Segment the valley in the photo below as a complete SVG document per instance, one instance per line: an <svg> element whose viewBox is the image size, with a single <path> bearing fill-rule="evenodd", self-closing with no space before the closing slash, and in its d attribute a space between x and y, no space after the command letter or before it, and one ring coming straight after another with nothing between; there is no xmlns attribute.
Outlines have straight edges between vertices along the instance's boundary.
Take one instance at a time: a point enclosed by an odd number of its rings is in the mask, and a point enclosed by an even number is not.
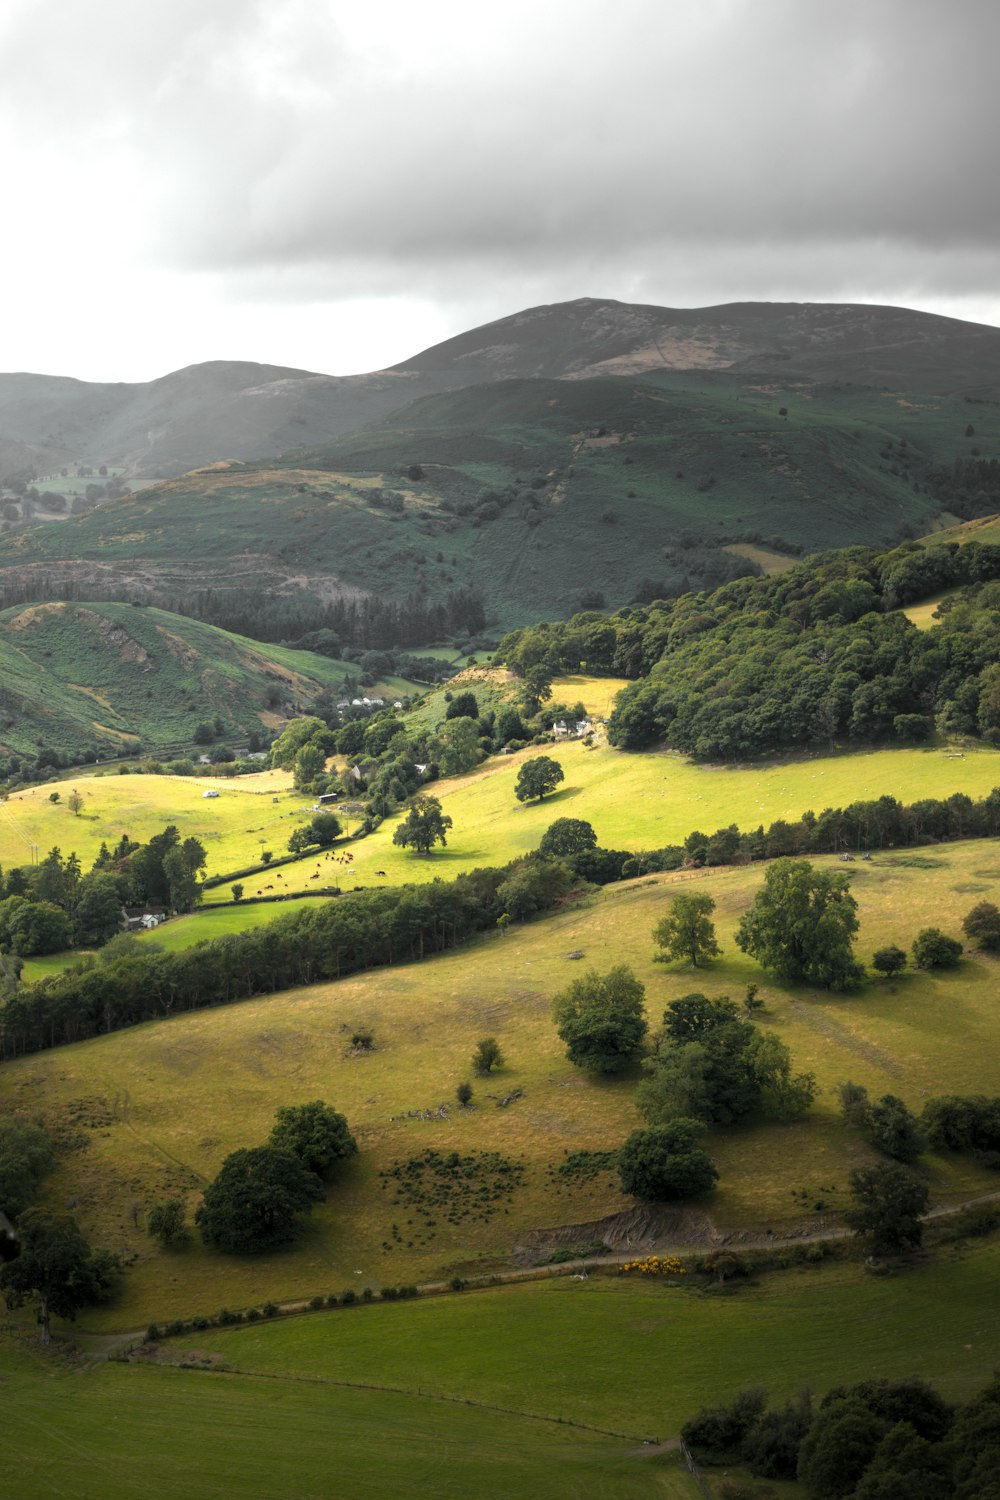
<svg viewBox="0 0 1000 1500"><path fill-rule="evenodd" d="M11 1303L0 1333L0 1382L17 1452L0 1454L0 1479L12 1494L205 1497L465 1495L744 1500L761 1474L685 1468L677 1438L698 1407L763 1384L778 1403L867 1376L928 1378L953 1402L969 1400L993 1370L1000 1183L995 1115L1000 815L1000 333L894 308L750 303L686 311L584 299L525 310L369 375L341 377L234 361L192 367L138 387L0 376L0 456L8 465L0 569L0 1235L11 1288L36 1224L66 1217L120 1268L75 1307L52 1304L52 1348L36 1341L37 1287ZM911 1238L885 1246L856 1226L860 1184L895 1170L922 1197ZM251 1212L259 1152L299 1178L253 1227L227 1228L217 1188L236 1159ZM30 487L51 471L62 495L102 465L131 492L38 514ZM313 1100L343 1115L344 1150L271 1132L279 1110L306 1111ZM680 1179L628 1176L628 1140L653 1137ZM663 951L685 910L709 925L700 960ZM754 943L754 918L785 900L781 941ZM790 914L804 859L816 904ZM956 1096L949 1137L928 1101ZM813 1494L786 1476L770 1492L786 1500Z"/></svg>

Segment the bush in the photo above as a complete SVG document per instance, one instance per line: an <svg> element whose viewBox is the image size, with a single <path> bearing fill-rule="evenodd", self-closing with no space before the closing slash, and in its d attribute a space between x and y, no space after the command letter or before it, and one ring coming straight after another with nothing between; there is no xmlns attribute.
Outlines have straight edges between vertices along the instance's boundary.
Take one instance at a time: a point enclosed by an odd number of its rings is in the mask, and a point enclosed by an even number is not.
<svg viewBox="0 0 1000 1500"><path fill-rule="evenodd" d="M963 953L963 944L945 935L939 928L931 927L920 930L912 948L914 964L921 969L957 966Z"/></svg>
<svg viewBox="0 0 1000 1500"><path fill-rule="evenodd" d="M761 1416L766 1406L767 1392L757 1387L739 1391L729 1404L702 1408L681 1428L681 1437L697 1458L710 1462L723 1463L738 1459L744 1438Z"/></svg>
<svg viewBox="0 0 1000 1500"><path fill-rule="evenodd" d="M711 1190L718 1178L718 1174L706 1152L698 1144L704 1128L699 1121L677 1119L648 1130L634 1132L621 1147L618 1158L619 1174L623 1190L645 1201L666 1201L696 1196Z"/></svg>

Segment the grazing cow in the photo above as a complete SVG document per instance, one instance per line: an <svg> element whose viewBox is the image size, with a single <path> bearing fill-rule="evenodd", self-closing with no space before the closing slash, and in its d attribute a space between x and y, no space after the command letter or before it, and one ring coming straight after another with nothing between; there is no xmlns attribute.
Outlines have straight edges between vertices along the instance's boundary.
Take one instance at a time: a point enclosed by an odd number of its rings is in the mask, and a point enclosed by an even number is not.
<svg viewBox="0 0 1000 1500"><path fill-rule="evenodd" d="M384 870L378 870L374 872L376 876L385 877L386 873Z"/></svg>

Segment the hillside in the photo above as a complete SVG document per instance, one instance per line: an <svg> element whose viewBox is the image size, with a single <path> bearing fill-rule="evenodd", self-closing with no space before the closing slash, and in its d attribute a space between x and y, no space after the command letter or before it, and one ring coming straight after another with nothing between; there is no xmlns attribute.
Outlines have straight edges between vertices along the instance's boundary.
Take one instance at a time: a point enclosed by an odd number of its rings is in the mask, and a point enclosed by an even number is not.
<svg viewBox="0 0 1000 1500"><path fill-rule="evenodd" d="M441 342L384 371L339 377L270 365L217 359L141 383L98 383L26 373L0 374L0 477L30 468L43 475L66 465L112 465L137 478L167 477L219 459L251 458L330 439L433 391L511 378L575 379L594 375L635 376L653 371L718 369L787 381L836 381L938 394L990 394L1000 387L1000 333L997 329L899 308L863 305L744 303L698 309L673 309L587 298L525 310Z"/></svg>
<svg viewBox="0 0 1000 1500"><path fill-rule="evenodd" d="M340 692L346 677L358 669L317 654L267 646L164 611L121 604L54 603L0 612L0 757L35 756L44 749L81 760L109 756L138 746L149 751L190 746L197 725L220 718L219 740L245 744L248 734L280 726L288 716L307 708L322 692Z"/></svg>
<svg viewBox="0 0 1000 1500"><path fill-rule="evenodd" d="M727 548L761 544L781 555L854 544L882 546L929 529L942 507L934 486L962 452L1000 452L1000 407L976 407L973 438L967 437L969 406L956 396L902 398L855 388L763 384L711 373L568 380L535 379L476 386L418 400L390 420L268 464L219 466L162 483L66 521L17 530L0 537L0 595L9 603L74 595L145 598L251 634L289 638L288 610L301 613L304 629L326 622L363 646L384 646L396 631L411 645L457 629L504 629L529 621L715 586L757 565ZM407 602L414 618L381 629L371 618L352 626L323 610ZM455 605L456 596L477 600L479 612Z"/></svg>
<svg viewBox="0 0 1000 1500"><path fill-rule="evenodd" d="M474 940L449 954L244 1002L166 1018L2 1065L0 1104L44 1118L67 1147L45 1191L52 1203L77 1196L80 1216L95 1239L133 1256L119 1301L86 1314L90 1328L142 1328L150 1318L178 1317L349 1286L358 1267L372 1286L505 1270L519 1263L514 1248L623 1240L630 1227L669 1247L716 1244L719 1237L833 1228L847 1203L847 1171L875 1158L866 1142L841 1121L833 1086L846 1078L901 1097L916 1111L931 1093L995 1093L995 957L970 950L958 971L912 971L891 988L878 980L850 998L770 981L733 943L734 927L765 875L757 868L713 870L693 887L714 897L722 958L700 971L655 962L651 933L672 894L692 887L687 872L628 882L564 904L554 915ZM654 1029L667 1002L692 991L740 999L749 980L759 982L766 1010L758 1023L789 1045L796 1068L814 1070L821 1088L810 1114L794 1124L760 1120L711 1129L707 1139L721 1179L710 1199L668 1211L662 1220L597 1223L636 1208L605 1163L579 1174L556 1172L566 1152L613 1150L640 1122L634 1098L638 1074L597 1079L569 1065L551 1017L551 997L587 968L629 963L646 986L646 1011ZM194 1241L177 1257L159 1250L130 1217L127 1205L181 1192L192 1207L227 1153L265 1138L277 1105L322 1097L347 1114L362 1154L312 1217L294 1249L259 1257L224 1256ZM975 901L996 899L998 874L988 843L940 845L928 856L888 852L850 869L860 919L859 958L890 941L908 947L919 928L933 922L952 934ZM378 1175L430 1149L497 1154L525 1170L499 1205L473 1213L460 1195L437 1216ZM928 1152L920 1163L937 1204L994 1189L995 1175L966 1156ZM453 1100L479 1036L497 1036L507 1060L496 1076L474 1080L474 1109L458 1109ZM362 1028L372 1031L375 1050L359 1055L350 1038ZM834 857L821 856L819 867L842 868ZM504 1109L496 1101L522 1090Z"/></svg>
<svg viewBox="0 0 1000 1500"><path fill-rule="evenodd" d="M430 372L452 385L518 377L581 378L597 374L634 375L654 370L726 370L744 375L777 377L782 380L838 381L898 390L917 389L935 394L995 392L1000 383L1000 329L901 308L863 304L744 303L689 309L627 304L607 299L584 299L532 308L443 342L394 367L397 371L426 377Z"/></svg>

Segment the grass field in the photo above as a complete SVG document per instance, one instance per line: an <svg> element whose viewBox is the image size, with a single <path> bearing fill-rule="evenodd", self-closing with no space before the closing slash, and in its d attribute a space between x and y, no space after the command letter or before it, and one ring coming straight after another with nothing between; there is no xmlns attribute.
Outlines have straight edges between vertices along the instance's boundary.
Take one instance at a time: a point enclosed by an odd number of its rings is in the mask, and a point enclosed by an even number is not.
<svg viewBox="0 0 1000 1500"><path fill-rule="evenodd" d="M357 1269L372 1286L504 1268L539 1227L586 1223L628 1207L608 1172L567 1187L550 1175L566 1150L613 1148L638 1124L631 1078L592 1082L567 1064L550 1018L551 997L581 970L567 955L583 951L586 967L629 961L647 986L647 1011L654 1026L666 1001L694 988L737 997L761 972L733 946L732 927L763 876L758 869L717 871L697 880L696 889L713 894L723 957L705 972L654 964L650 933L672 891L689 886L691 876L656 877L607 889L551 917L434 960L148 1025L6 1065L0 1072L0 1107L43 1116L75 1144L49 1182L53 1202L76 1197L83 1222L99 1241L136 1255L119 1300L88 1319L109 1329L287 1296L308 1296L352 1286ZM871 1158L867 1146L841 1126L832 1089L849 1076L874 1093L896 1092L915 1109L933 1092L996 1092L996 958L976 955L951 974L912 973L892 988L880 981L853 998L763 984L764 1024L789 1044L797 1067L815 1070L822 1092L807 1121L712 1132L708 1140L722 1179L708 1206L681 1216L675 1228L678 1245L719 1230L823 1228L845 1203L848 1169ZM362 1155L308 1223L295 1248L261 1261L222 1257L194 1242L170 1255L158 1252L132 1222L132 1208L180 1191L192 1202L229 1151L264 1140L277 1106L318 1097L345 1111L358 1137ZM903 854L852 868L861 919L860 956L891 940L907 947L920 927L935 924L952 933L975 900L998 898L1000 870L994 845L980 841L936 849L916 864ZM524 1164L525 1183L491 1219L430 1225L379 1188L378 1171L428 1149L497 1152ZM934 1200L943 1203L990 1190L996 1179L962 1158L927 1157L925 1167ZM475 1109L459 1110L453 1096L480 1035L497 1035L508 1060L500 1075L475 1083ZM374 1031L376 1051L352 1056L349 1036L362 1025ZM506 1109L495 1102L517 1088L524 1094Z"/></svg>
<svg viewBox="0 0 1000 1500"><path fill-rule="evenodd" d="M958 790L980 797L1000 783L1000 751L985 748L954 759L941 750L914 749L861 752L735 767L699 766L670 753L628 754L602 746L576 742L554 746L536 746L489 761L468 776L442 782L430 788L454 821L447 845L426 858L392 845L397 819L387 819L373 835L352 845L353 863L344 885L415 882L453 875L476 866L505 863L535 848L548 825L561 816L590 820L603 847L647 850L678 842L696 829L709 833L734 821L743 829L823 809L888 794L906 801L947 796ZM542 753L549 754L564 768L565 779L554 794L537 803L518 804L513 791L522 761ZM246 895L258 894L268 885L287 890L307 890L314 877L325 882L338 867L321 855L286 868L280 885L271 873L246 878ZM206 901L229 899L228 887L206 892Z"/></svg>
<svg viewBox="0 0 1000 1500"><path fill-rule="evenodd" d="M958 589L949 589L938 593L926 600L906 608L902 612L919 630L929 630L941 622L935 617L935 613L942 602L957 593Z"/></svg>
<svg viewBox="0 0 1000 1500"><path fill-rule="evenodd" d="M166 1361L203 1360L201 1371L162 1363L74 1366L47 1359L25 1343L0 1338L6 1441L0 1453L0 1484L26 1500L60 1500L65 1495L126 1500L189 1495L194 1500L282 1500L288 1495L315 1500L333 1493L369 1500L408 1495L462 1499L475 1488L498 1496L585 1500L693 1500L697 1492L673 1453L643 1457L642 1439L669 1440L700 1404L717 1402L743 1386L765 1384L777 1402L810 1385L815 1392L870 1376L924 1375L954 1401L968 1397L987 1380L1000 1355L996 1331L1000 1244L942 1247L928 1260L890 1279L869 1277L858 1264L833 1264L780 1273L728 1296L604 1276L533 1283L391 1306L384 1304L189 1336L163 1346Z"/></svg>
<svg viewBox="0 0 1000 1500"><path fill-rule="evenodd" d="M636 1453L635 1442L475 1405L387 1391L335 1387L321 1380L288 1380L107 1364L81 1372L0 1342L0 1380L4 1381L5 1440L0 1449L0 1481L5 1493L23 1500L142 1500L271 1500L326 1500L331 1494L357 1500L393 1500L404 1495L433 1500L463 1500L475 1492L521 1500L697 1500L697 1492L674 1454L652 1459Z"/></svg>
<svg viewBox="0 0 1000 1500"><path fill-rule="evenodd" d="M295 824L306 821L313 799L293 791L290 775L277 771L231 779L213 776L177 777L146 775L79 775L59 787L61 802L51 803L49 786L14 793L0 804L0 866L31 864L33 846L41 859L55 845L65 856L76 851L85 870L92 864L103 841L112 849L124 833L141 843L173 822L183 836L196 835L206 847L208 874L221 874L259 860L261 849L269 848L276 856L287 852L287 840ZM75 788L83 798L83 810L76 817L66 805L67 790ZM204 798L204 791L218 789L218 798Z"/></svg>

